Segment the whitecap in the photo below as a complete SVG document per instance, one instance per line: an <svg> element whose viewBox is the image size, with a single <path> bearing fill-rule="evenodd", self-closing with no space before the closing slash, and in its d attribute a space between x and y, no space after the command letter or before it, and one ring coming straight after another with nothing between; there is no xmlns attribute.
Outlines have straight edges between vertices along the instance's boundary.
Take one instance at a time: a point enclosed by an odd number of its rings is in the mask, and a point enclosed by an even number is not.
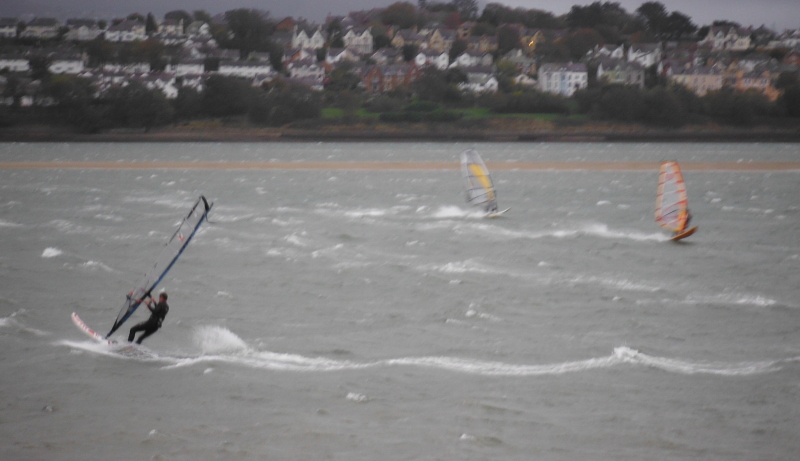
<svg viewBox="0 0 800 461"><path fill-rule="evenodd" d="M52 258L60 255L64 253L60 250L56 248L52 247L47 247L43 252L41 256L43 258Z"/></svg>

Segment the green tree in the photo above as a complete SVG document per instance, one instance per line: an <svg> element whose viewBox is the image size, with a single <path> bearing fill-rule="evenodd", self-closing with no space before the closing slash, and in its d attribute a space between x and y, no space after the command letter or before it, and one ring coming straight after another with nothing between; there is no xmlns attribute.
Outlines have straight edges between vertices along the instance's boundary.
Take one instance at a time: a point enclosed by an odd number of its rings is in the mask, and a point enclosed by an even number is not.
<svg viewBox="0 0 800 461"><path fill-rule="evenodd" d="M697 27L691 20L691 18L677 11L673 11L667 18L664 25L664 31L667 37L671 39L679 39L692 36L697 31Z"/></svg>
<svg viewBox="0 0 800 461"><path fill-rule="evenodd" d="M110 62L114 59L116 52L116 46L113 44L105 40L102 35L88 42L84 45L88 58L88 63L90 67L99 67L106 63Z"/></svg>
<svg viewBox="0 0 800 461"><path fill-rule="evenodd" d="M203 116L203 95L196 89L181 86L178 90L178 95L172 102L175 118L177 120L189 120Z"/></svg>
<svg viewBox="0 0 800 461"><path fill-rule="evenodd" d="M265 51L269 46L270 42L269 37L272 33L274 27L267 20L262 13L256 10L240 9L226 11L225 16L231 37L228 41L228 46L240 50L240 59L245 59L253 51Z"/></svg>
<svg viewBox="0 0 800 461"><path fill-rule="evenodd" d="M50 74L49 68L52 62L51 57L43 53L39 53L29 57L30 75L33 80L42 80L47 78Z"/></svg>
<svg viewBox="0 0 800 461"><path fill-rule="evenodd" d="M193 13L193 19L197 21L201 21L207 23L211 23L212 19L212 17L207 11L203 10L195 10Z"/></svg>
<svg viewBox="0 0 800 461"><path fill-rule="evenodd" d="M418 24L419 18L415 7L411 3L405 2L397 2L388 6L380 13L380 17L383 24L394 25L402 29L406 29Z"/></svg>
<svg viewBox="0 0 800 461"><path fill-rule="evenodd" d="M135 128L143 128L148 131L155 127L170 123L173 116L173 110L171 105L160 91L148 89L139 82L132 81L126 86L109 90L104 97L110 106L109 119L114 125Z"/></svg>
<svg viewBox="0 0 800 461"><path fill-rule="evenodd" d="M461 40L455 40L451 46L449 53L449 59L451 63L460 55L467 50L467 43Z"/></svg>
<svg viewBox="0 0 800 461"><path fill-rule="evenodd" d="M173 10L168 12L164 16L164 18L170 20L177 22L181 21L184 28L188 26L193 20L193 16L184 10Z"/></svg>
<svg viewBox="0 0 800 461"><path fill-rule="evenodd" d="M667 10L663 4L659 2L650 1L642 4L636 11L639 16L643 19L649 29L656 37L660 37L662 32L665 30L668 20Z"/></svg>
<svg viewBox="0 0 800 461"><path fill-rule="evenodd" d="M412 44L406 44L402 46L402 51L404 62L408 62L412 61L419 51L419 46Z"/></svg>
<svg viewBox="0 0 800 461"><path fill-rule="evenodd" d="M478 17L478 12L479 8L476 0L451 0L451 2L456 8L460 15L463 20L468 21L475 21Z"/></svg>
<svg viewBox="0 0 800 461"><path fill-rule="evenodd" d="M514 49L519 47L520 39L519 35L516 29L511 27L504 26L497 29L498 49L498 55L504 55L513 49Z"/></svg>
<svg viewBox="0 0 800 461"><path fill-rule="evenodd" d="M250 104L259 93L260 90L252 87L247 81L232 77L217 75L213 75L207 79L202 102L203 112L213 117L224 117L242 115L246 114L250 108Z"/></svg>
<svg viewBox="0 0 800 461"><path fill-rule="evenodd" d="M391 47L391 40L386 34L380 34L373 37L373 45L375 51L382 48Z"/></svg>
<svg viewBox="0 0 800 461"><path fill-rule="evenodd" d="M57 120L77 128L81 131L90 133L98 131L107 125L106 119L107 107L97 103L94 97L94 88L90 80L68 75L55 75L46 81L43 86L43 93L54 100L54 105L51 109Z"/></svg>
<svg viewBox="0 0 800 461"><path fill-rule="evenodd" d="M148 13L146 19L145 26L145 30L148 35L155 34L158 30L158 25L152 13Z"/></svg>
<svg viewBox="0 0 800 461"><path fill-rule="evenodd" d="M138 22L143 23L145 23L146 19L142 14L138 13L133 13L129 15L128 15L126 19L129 20Z"/></svg>

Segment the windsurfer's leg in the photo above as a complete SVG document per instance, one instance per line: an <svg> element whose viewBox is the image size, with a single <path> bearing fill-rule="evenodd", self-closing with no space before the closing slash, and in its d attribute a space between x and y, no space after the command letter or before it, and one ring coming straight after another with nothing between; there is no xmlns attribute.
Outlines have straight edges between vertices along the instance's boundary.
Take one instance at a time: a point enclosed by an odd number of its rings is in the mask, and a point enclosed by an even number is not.
<svg viewBox="0 0 800 461"><path fill-rule="evenodd" d="M146 322L141 322L141 323L134 325L129 331L128 342L132 342L134 339L136 331L137 332L142 331L147 329Z"/></svg>
<svg viewBox="0 0 800 461"><path fill-rule="evenodd" d="M156 332L159 328L156 324L145 329L144 334L142 334L136 342L137 344L141 344L143 340L151 335Z"/></svg>

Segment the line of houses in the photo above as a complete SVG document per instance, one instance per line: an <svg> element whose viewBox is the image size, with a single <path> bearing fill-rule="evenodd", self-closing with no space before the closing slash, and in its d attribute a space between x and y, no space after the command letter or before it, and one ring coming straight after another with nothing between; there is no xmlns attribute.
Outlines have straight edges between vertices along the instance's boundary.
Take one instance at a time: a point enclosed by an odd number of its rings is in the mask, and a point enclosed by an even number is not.
<svg viewBox="0 0 800 461"><path fill-rule="evenodd" d="M316 90L322 89L332 71L347 63L347 70L358 77L364 90L370 93L380 93L408 87L428 66L442 70L460 68L467 80L459 85L462 90L479 93L498 91L497 65L498 41L496 37L471 35L476 23L466 22L451 30L437 25L412 29L386 28L392 46L374 50L373 30L357 12L337 20L341 28L341 48L330 47L333 39L323 26L287 18L277 23L271 40L284 48L281 73L272 68L269 54L255 52L240 60L239 51L219 48L211 33L211 24L201 21L184 24L182 20L163 19L148 35L144 22L131 19L113 21L111 25L91 19L71 19L62 24L54 18L37 18L22 24L14 18L0 18L0 37L50 39L62 36L61 44L101 39L115 43L155 40L181 48L181 55L160 72L152 72L148 63L108 63L92 68L87 67L88 58L79 46L60 46L46 52L50 73L77 75L92 80L100 91L135 80L174 99L182 85L202 90L204 79L215 74L245 78L258 86L280 77L304 84ZM597 81L644 87L648 68L674 83L683 85L700 96L728 85L741 91L757 90L773 101L781 93L774 87L778 74L800 66L800 29L777 35L763 28L755 30L730 26L710 27L707 35L696 43L635 43L631 45L597 45L580 62L558 63L538 62L535 49L545 41L557 41L566 37L567 31L530 29L508 24L515 29L520 40L517 47L498 58L512 64L518 73L513 82L568 97L589 85L589 69L595 69ZM44 51L21 48L0 53L0 71L23 73L31 70L30 59ZM791 49L782 63L768 56L752 51L756 43L766 47ZM464 43L465 50L451 60L450 51L456 40ZM416 51L407 62L409 45Z"/></svg>

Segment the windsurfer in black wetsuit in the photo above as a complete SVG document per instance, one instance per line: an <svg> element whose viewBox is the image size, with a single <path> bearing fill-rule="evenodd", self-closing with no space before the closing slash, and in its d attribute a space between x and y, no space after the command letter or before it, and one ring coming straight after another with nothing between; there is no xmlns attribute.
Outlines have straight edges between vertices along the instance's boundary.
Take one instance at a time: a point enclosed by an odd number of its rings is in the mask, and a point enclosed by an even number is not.
<svg viewBox="0 0 800 461"><path fill-rule="evenodd" d="M167 302L168 296L166 292L159 293L159 300L156 304L151 296L143 301L147 308L151 311L151 315L149 319L136 325L131 328L129 333L128 342L133 342L136 332L145 331L135 343L141 344L143 340L157 331L161 326L169 310Z"/></svg>

